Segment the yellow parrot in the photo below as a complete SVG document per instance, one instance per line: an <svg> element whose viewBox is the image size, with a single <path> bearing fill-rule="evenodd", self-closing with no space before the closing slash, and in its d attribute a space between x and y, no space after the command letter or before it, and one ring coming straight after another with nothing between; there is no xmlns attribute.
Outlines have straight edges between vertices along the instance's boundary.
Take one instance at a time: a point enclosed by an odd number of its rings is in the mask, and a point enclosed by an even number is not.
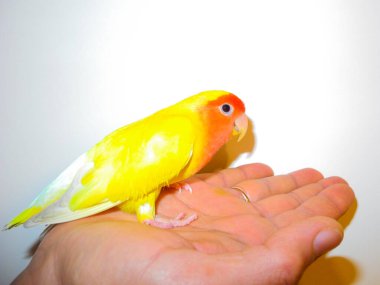
<svg viewBox="0 0 380 285"><path fill-rule="evenodd" d="M196 213L187 217L182 213L176 218L158 218L155 213L155 202L163 187L176 184L198 172L231 137L239 135L239 141L246 132L248 123L243 102L235 95L225 91L214 90L199 93L151 115L114 131L78 158L36 197L28 207L3 228L8 229L23 224L28 227L40 224L57 224L89 216L117 206L123 211L136 214L139 221L151 225L163 228L169 228L187 225L197 218Z"/></svg>

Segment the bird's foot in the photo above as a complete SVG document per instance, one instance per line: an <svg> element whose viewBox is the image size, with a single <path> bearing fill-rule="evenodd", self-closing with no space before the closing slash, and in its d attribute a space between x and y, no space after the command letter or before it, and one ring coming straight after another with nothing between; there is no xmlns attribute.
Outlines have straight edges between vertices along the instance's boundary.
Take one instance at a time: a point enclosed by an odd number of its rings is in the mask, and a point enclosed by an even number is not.
<svg viewBox="0 0 380 285"><path fill-rule="evenodd" d="M168 188L171 189L178 190L180 194L183 191L189 191L187 192L192 193L192 189L190 185L188 183L180 182L176 182L176 183L169 185Z"/></svg>
<svg viewBox="0 0 380 285"><path fill-rule="evenodd" d="M155 219L149 220L145 220L144 222L145 224L161 228L166 229L185 226L197 219L197 214L193 214L187 217L186 217L185 213L181 213L174 218L169 218L163 217L156 215Z"/></svg>

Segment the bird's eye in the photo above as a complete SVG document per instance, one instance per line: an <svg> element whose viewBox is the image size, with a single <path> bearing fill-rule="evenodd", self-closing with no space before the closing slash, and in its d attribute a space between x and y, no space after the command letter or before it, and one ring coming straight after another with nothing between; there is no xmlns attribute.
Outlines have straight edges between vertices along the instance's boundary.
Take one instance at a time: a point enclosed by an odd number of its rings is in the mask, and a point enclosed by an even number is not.
<svg viewBox="0 0 380 285"><path fill-rule="evenodd" d="M220 108L221 113L227 116L230 116L233 112L234 111L233 106L227 103L220 105L219 110Z"/></svg>

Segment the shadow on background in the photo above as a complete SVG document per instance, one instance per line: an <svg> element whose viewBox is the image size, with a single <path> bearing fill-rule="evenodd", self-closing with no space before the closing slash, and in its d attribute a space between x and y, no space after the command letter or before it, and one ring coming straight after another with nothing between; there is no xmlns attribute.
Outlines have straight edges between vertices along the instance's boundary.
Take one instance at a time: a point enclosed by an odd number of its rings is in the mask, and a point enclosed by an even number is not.
<svg viewBox="0 0 380 285"><path fill-rule="evenodd" d="M350 259L345 257L339 256L335 256L329 257L325 255L318 259L310 266L306 270L298 284L301 285L312 285L316 284L333 285L343 285L354 284L358 279L360 275L360 270L358 266ZM356 212L357 208L357 201L355 200L353 204L349 209L339 220L342 226L345 228L349 225L353 218Z"/></svg>
<svg viewBox="0 0 380 285"><path fill-rule="evenodd" d="M359 271L357 267L354 262L347 258L339 256L333 257L329 257L323 256L316 261L306 270L299 283L299 285L321 285L319 284L328 285L343 285L354 284L357 279L358 279Z"/></svg>
<svg viewBox="0 0 380 285"><path fill-rule="evenodd" d="M236 139L232 139L221 148L214 156L211 160L199 173L213 172L229 167L233 161L235 161L241 154L246 153L251 153L254 149L255 143L255 139L253 129L253 124L250 118L248 127L247 132L244 138L238 143Z"/></svg>

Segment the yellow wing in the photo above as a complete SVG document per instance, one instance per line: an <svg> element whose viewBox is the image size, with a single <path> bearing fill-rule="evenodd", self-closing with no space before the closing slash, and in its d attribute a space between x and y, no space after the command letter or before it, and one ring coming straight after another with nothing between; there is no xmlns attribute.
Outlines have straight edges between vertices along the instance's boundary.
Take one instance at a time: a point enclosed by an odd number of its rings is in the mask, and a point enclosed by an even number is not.
<svg viewBox="0 0 380 285"><path fill-rule="evenodd" d="M71 186L61 198L28 221L28 225L57 223L69 221L91 215L108 209L128 200L132 201L140 199L158 189L173 182L187 165L191 159L195 141L195 126L189 118L182 116L169 116L165 117L161 116L152 116L120 129L112 133L96 145L86 154L89 162L86 167L81 169L76 176Z"/></svg>
<svg viewBox="0 0 380 285"><path fill-rule="evenodd" d="M188 118L178 116L157 120L153 117L119 130L112 134L96 147L93 154L94 168L83 177L82 182L84 186L83 190L77 192L72 198L70 205L74 210L88 207L106 200L114 202L138 199L159 188L170 183L188 163L191 157L195 138L193 125ZM95 187L103 181L105 187Z"/></svg>

